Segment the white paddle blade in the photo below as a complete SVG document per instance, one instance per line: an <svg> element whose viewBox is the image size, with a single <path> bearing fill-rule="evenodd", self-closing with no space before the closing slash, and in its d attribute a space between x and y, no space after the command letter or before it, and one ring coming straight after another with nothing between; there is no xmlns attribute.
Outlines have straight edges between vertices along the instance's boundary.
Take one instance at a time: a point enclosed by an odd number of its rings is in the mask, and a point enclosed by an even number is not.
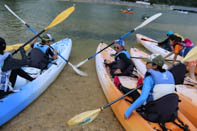
<svg viewBox="0 0 197 131"><path fill-rule="evenodd" d="M138 30L138 29L143 27L148 24L162 15L162 13L158 13L152 16L146 20L140 25L133 30Z"/></svg>
<svg viewBox="0 0 197 131"><path fill-rule="evenodd" d="M78 68L79 68L79 67L84 64L89 60L87 59L86 59L75 66Z"/></svg>
<svg viewBox="0 0 197 131"><path fill-rule="evenodd" d="M71 126L76 125L84 125L89 123L93 121L98 115L101 110L100 107L99 109L88 111L87 111L75 116L68 121L67 124Z"/></svg>
<svg viewBox="0 0 197 131"><path fill-rule="evenodd" d="M78 75L82 76L86 76L88 75L84 72L80 70L69 62L68 63Z"/></svg>

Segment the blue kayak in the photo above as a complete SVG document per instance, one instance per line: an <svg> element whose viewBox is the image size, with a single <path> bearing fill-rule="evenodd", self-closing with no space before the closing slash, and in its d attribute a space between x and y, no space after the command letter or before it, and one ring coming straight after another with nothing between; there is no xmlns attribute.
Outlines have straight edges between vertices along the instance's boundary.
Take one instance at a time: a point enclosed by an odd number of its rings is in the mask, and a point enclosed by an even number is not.
<svg viewBox="0 0 197 131"><path fill-rule="evenodd" d="M66 64L66 62L60 57L58 57L54 62L50 64L48 69L41 72L41 70L36 68L28 67L24 67L23 69L27 72L33 77L37 78L31 82L22 78L18 76L17 79L14 89L19 91L15 93L13 93L7 96L2 99L0 99L0 126L1 126L5 123L11 119L23 110L47 89L48 86L55 80ZM52 47L56 49L64 58L68 60L71 51L72 45L72 41L69 37L65 39L61 40L53 44Z"/></svg>

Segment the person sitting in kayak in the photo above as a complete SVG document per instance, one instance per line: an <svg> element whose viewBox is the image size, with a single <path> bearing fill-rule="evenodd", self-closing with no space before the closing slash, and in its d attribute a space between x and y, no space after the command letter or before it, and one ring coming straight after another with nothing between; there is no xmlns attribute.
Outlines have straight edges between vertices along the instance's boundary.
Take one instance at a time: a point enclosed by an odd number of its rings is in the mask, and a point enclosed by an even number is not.
<svg viewBox="0 0 197 131"><path fill-rule="evenodd" d="M130 58L130 54L128 52L125 48L125 42L122 40L116 40L114 45L114 49L116 52L116 53L111 55L115 56L115 61L111 62L106 60L104 62L106 65L107 66L110 68L110 72L113 78L115 75L119 75L128 76L132 75L134 69L134 65Z"/></svg>
<svg viewBox="0 0 197 131"><path fill-rule="evenodd" d="M31 45L32 49L30 53L29 52L28 57L30 60L31 61L29 65L31 67L35 67L41 69L41 70L46 69L47 69L48 65L49 64L51 59L53 60L57 59L57 50L52 50L50 47L50 45L54 40L50 34L47 34L43 36L42 39L41 44L40 42L36 42L36 38L35 41L34 39Z"/></svg>
<svg viewBox="0 0 197 131"><path fill-rule="evenodd" d="M172 55L172 54L176 54L174 56L173 62L173 66L176 60L178 54L179 55L183 57L185 57L190 50L194 47L194 45L190 39L186 38L183 43L181 38L176 36L177 35L172 35L168 38L170 39L170 43L172 46L174 50L166 56L164 57L166 58ZM191 78L196 81L195 75L195 71L196 63L197 61L193 61L186 64L190 65L189 66L189 74L190 78Z"/></svg>
<svg viewBox="0 0 197 131"><path fill-rule="evenodd" d="M164 59L161 55L157 55L153 54L155 55L151 55L150 59L147 60L147 71L145 75L144 82L140 96L136 99L134 97L134 101L130 107L125 111L124 115L127 120L131 115L135 108L137 112L145 119L149 121L159 123L162 129L166 129L165 124L167 122L174 122L176 118L177 120L178 118L178 103L179 99L177 94L175 92L175 81L173 75L170 71L163 69L162 67L164 64ZM184 128L186 127L182 127L180 128Z"/></svg>
<svg viewBox="0 0 197 131"><path fill-rule="evenodd" d="M21 69L22 66L28 65L28 61L26 61L26 58L24 48L20 48L20 51L22 56L22 60L16 59L12 57L11 53L7 52L4 52L6 48L6 43L4 39L0 37L0 99L13 92L17 90L15 90L13 89L15 85L17 76L18 75L30 81L34 80L34 78L33 78L27 74L24 70Z"/></svg>

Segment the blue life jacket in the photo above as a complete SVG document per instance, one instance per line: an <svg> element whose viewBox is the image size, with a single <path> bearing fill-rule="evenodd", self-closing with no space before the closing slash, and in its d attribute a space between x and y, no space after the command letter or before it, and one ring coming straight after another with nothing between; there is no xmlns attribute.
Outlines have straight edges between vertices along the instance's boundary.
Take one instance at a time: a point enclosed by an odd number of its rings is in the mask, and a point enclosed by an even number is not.
<svg viewBox="0 0 197 131"><path fill-rule="evenodd" d="M115 57L119 57L117 56L122 53L126 55L126 56L129 60L131 58L130 55L127 50L122 50L121 52L117 53Z"/></svg>
<svg viewBox="0 0 197 131"><path fill-rule="evenodd" d="M7 52L6 52L2 55L0 55L0 90L4 90L2 91L7 92L8 91L8 87L12 88L11 87L11 82L10 84L9 79L11 71L10 70L6 72L2 72L2 70L1 70L3 66L4 62L4 60L11 54Z"/></svg>
<svg viewBox="0 0 197 131"><path fill-rule="evenodd" d="M41 50L45 55L47 50L48 50L49 46L47 45L43 45L38 42L36 42L35 44L34 42L33 48L37 48Z"/></svg>
<svg viewBox="0 0 197 131"><path fill-rule="evenodd" d="M147 101L148 102L156 100L166 95L173 93L175 89L175 81L173 76L171 72L167 71L165 72L161 72L151 69L147 71L151 74L151 75L153 79L155 84L153 88L151 90L148 98Z"/></svg>

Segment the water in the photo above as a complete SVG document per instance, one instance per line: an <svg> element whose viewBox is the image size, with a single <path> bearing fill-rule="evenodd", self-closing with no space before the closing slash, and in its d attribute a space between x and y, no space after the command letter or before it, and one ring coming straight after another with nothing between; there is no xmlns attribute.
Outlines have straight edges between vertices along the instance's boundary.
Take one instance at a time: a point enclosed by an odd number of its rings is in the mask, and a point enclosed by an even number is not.
<svg viewBox="0 0 197 131"><path fill-rule="evenodd" d="M143 22L142 17L144 15L150 16L160 12L164 14L157 19L124 39L127 44L126 47L128 49L136 46L144 49L136 43L135 33L140 33L148 36L160 41L166 38L166 34L169 29L191 39L195 43L197 43L197 27L196 23L197 19L197 14L193 14L189 13L188 15L175 12L168 10L162 10L150 8L143 8L131 7L134 11L134 15L122 14L119 10L128 8L127 6L98 4L90 3L76 3L76 10L63 22L46 32L52 34L56 41L69 36L73 41L73 46L71 55L69 59L71 63L76 64L94 54L97 46L99 42L111 43L112 41L117 39L122 35L135 28ZM97 78L96 73L94 60L91 60L84 65L81 69L90 75L87 77L78 77L71 68L67 66L55 82L47 90L41 97L18 116L6 124L2 129L7 130L12 130L16 128L20 130L62 130L65 128L74 130L78 128L70 128L64 123L72 116L83 111L96 108L107 103ZM32 38L33 34L17 19L6 10L3 5L6 3L10 8L30 25L38 32L47 27L60 12L73 5L73 2L65 2L50 0L0 0L0 36L6 39L7 43L10 44L25 42ZM118 122L112 114L111 110L109 108L92 124L86 127L78 127L86 130L100 129L107 130L123 130Z"/></svg>

